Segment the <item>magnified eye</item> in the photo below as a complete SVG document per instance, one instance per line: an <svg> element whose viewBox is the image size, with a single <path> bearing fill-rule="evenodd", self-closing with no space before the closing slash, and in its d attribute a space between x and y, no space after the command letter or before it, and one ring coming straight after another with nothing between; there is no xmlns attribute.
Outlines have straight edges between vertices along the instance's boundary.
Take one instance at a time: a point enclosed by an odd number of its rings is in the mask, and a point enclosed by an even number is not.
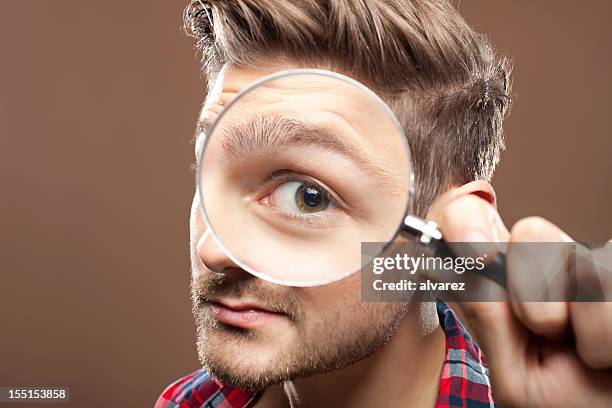
<svg viewBox="0 0 612 408"><path fill-rule="evenodd" d="M332 204L329 193L323 188L315 184L302 181L289 181L278 186L270 195L270 204L275 207L286 212L297 213L315 213L327 210Z"/></svg>

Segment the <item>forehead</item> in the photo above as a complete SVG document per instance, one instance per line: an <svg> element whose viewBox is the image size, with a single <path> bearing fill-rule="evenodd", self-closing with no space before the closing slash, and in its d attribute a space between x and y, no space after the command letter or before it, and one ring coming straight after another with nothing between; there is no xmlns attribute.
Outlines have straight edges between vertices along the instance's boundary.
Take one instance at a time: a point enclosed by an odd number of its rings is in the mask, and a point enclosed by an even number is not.
<svg viewBox="0 0 612 408"><path fill-rule="evenodd" d="M249 92L241 94L239 102L233 104L231 109L224 113L224 123L246 118L250 115L279 115L305 121L316 126L324 126L335 130L365 148L374 156L404 155L407 145L403 135L394 118L384 104L363 86L329 75L315 74L311 73L278 77L261 83L262 78L294 67L288 66L272 66L267 68L235 67L225 67L209 85L210 90L200 116L200 122L207 128L213 123L238 94L248 88ZM260 80L260 85L253 89L252 84Z"/></svg>
<svg viewBox="0 0 612 408"><path fill-rule="evenodd" d="M210 91L203 108L200 119L212 121L240 92L250 87L254 83L260 80L260 85L242 97L241 104L251 102L260 110L268 108L278 110L284 107L286 111L316 110L344 116L350 116L352 122L373 120L384 124L382 115L386 114L382 105L374 98L368 96L364 87L360 87L347 81L328 75L309 73L311 74L290 75L261 82L264 77L292 68L287 66L274 66L266 68L238 67L224 67L209 84ZM367 111L369 115L364 116Z"/></svg>

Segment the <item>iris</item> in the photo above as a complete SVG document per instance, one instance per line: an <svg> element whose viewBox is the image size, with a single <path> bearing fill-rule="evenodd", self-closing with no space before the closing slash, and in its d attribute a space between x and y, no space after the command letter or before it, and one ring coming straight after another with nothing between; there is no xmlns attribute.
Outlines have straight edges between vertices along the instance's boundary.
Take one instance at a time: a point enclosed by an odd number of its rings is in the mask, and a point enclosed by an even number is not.
<svg viewBox="0 0 612 408"><path fill-rule="evenodd" d="M323 211L329 207L330 203L330 199L326 191L323 190L316 186L310 185L303 183L296 191L295 196L295 200L298 207L303 213L310 213Z"/></svg>

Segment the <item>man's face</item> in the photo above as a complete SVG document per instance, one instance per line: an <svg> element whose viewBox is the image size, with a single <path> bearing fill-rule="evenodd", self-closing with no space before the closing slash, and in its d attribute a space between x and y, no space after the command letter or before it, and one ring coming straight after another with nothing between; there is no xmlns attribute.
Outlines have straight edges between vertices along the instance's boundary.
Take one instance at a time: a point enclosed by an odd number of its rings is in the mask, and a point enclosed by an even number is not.
<svg viewBox="0 0 612 408"><path fill-rule="evenodd" d="M196 193L191 213L192 298L198 333L198 351L203 364L213 375L225 382L247 389L260 389L277 382L346 366L374 352L388 340L404 313L406 305L398 303L360 302L360 273L331 284L310 288L302 288L276 285L253 276L242 269L225 254L206 230L201 210L202 203ZM379 120L363 120L364 107L345 92L322 95L320 86L298 97L272 84L263 88L250 105L235 110L233 123L247 120L257 109L257 117L278 117L294 107L294 112L304 112L303 106L313 107L316 119L326 118L329 126L347 123L347 127L372 136L354 140L355 148L367 153L371 168L387 169L388 173L383 182L373 177L371 172L363 171L346 157L335 156L317 165L319 171L327 167L345 175L350 173L367 193L353 198L355 211L335 209L331 215L300 227L299 232L290 237L291 227L284 225L281 229L288 238L271 235L274 239L266 239L270 227L258 228L259 220L242 218L241 210L276 224L282 221L271 219L281 213L283 205L291 207L287 200L296 196L290 180L273 185L259 181L282 170L285 176L287 166L280 164L283 158L301 156L292 151L252 151L257 145L243 141L233 142L239 146L249 146L249 152L225 158L228 143L207 143L206 166L214 165L210 186L223 179L224 185L214 192L203 191L207 214L221 240L233 248L246 248L247 257L255 257L258 264L270 259L289 270L300 261L289 256L303 251L283 252L282 248L308 243L308 251L316 251L317 245L324 249L336 242L376 241L360 237L388 237L377 233L382 230L387 234L405 209L404 194L407 190L406 164L398 152L402 151L401 141L383 141L374 135L381 131L389 133L389 129L372 129L373 123L383 123ZM267 70L233 67L222 72L217 78L201 114L201 121L212 122L244 86L263 76L289 67L277 66ZM325 222L352 239L326 241L322 224L317 226L314 222ZM345 245L331 251L334 258L354 259L359 247ZM223 132L242 138L265 137L251 132ZM246 195L230 200L218 199L225 191ZM400 197L387 203L371 199L383 195ZM267 196L258 192L260 184L268 190ZM313 268L314 273L325 273L321 268ZM196 150L203 144L199 139ZM315 256L313 262L323 257Z"/></svg>

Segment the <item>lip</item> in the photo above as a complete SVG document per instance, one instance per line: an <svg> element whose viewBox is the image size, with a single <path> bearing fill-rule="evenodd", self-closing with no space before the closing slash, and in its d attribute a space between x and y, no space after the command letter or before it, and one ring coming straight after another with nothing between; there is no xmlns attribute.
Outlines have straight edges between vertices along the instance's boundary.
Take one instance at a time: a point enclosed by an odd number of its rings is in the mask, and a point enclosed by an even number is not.
<svg viewBox="0 0 612 408"><path fill-rule="evenodd" d="M208 300L207 304L218 321L225 324L245 329L255 329L271 323L284 321L288 321L288 316L284 313L279 312L267 309L254 303L231 303L218 300Z"/></svg>

